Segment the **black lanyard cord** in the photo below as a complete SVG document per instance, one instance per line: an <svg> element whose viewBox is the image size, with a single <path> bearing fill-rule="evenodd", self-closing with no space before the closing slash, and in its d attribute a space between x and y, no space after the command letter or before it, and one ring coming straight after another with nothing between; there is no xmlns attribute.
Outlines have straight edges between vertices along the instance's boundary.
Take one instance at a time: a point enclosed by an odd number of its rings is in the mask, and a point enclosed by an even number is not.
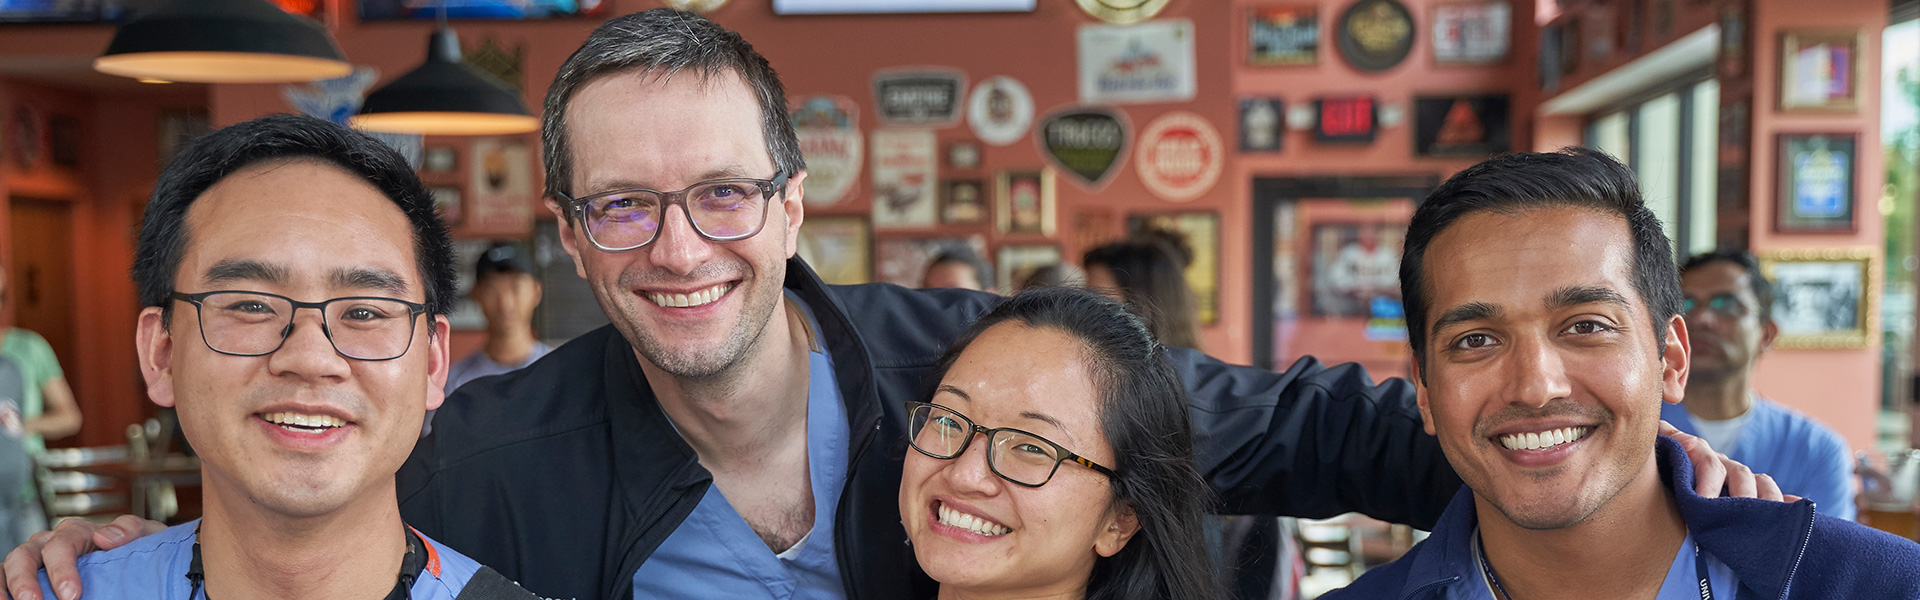
<svg viewBox="0 0 1920 600"><path fill-rule="evenodd" d="M422 541L410 527L405 527L407 549L395 587L384 600L411 600L410 589L427 565L427 552ZM190 582L190 593L187 600L211 600L210 594L205 591L205 577L198 538L199 531L196 527L189 572L185 573Z"/></svg>

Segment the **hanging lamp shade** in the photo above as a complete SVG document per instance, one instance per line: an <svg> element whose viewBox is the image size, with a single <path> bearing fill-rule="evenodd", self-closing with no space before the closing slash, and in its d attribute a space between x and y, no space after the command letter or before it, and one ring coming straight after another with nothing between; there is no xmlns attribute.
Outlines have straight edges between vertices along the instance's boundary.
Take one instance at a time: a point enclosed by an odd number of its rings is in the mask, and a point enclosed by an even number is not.
<svg viewBox="0 0 1920 600"><path fill-rule="evenodd" d="M94 61L94 68L102 73L139 79L207 83L275 83L311 81L346 76L353 69L324 27L312 20L287 13L265 0L170 0L156 9L119 26L105 53Z"/></svg>
<svg viewBox="0 0 1920 600"><path fill-rule="evenodd" d="M539 120L531 115L518 94L497 78L462 62L457 36L450 28L442 26L430 36L426 62L370 94L363 104L359 114L349 119L352 125L365 130L430 135L497 135L529 132L538 129Z"/></svg>

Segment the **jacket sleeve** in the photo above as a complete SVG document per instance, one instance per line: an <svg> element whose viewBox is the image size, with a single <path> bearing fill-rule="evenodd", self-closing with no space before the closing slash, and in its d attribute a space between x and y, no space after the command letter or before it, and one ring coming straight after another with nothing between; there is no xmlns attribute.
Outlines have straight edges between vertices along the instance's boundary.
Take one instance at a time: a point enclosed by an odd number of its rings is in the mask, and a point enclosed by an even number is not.
<svg viewBox="0 0 1920 600"><path fill-rule="evenodd" d="M1393 378L1377 386L1360 365L1325 366L1308 356L1282 372L1230 365L1188 349L1173 349L1170 357L1186 383L1194 428L1197 466L1219 494L1222 514L1272 514L1321 519L1352 511L1430 531L1462 482L1447 462L1435 437L1425 433L1410 382Z"/></svg>

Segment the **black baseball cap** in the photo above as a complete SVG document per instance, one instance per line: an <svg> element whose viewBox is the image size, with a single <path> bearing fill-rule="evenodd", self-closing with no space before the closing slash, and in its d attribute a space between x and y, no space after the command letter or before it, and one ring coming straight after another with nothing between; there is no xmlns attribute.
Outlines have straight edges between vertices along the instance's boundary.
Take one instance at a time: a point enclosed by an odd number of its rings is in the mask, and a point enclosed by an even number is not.
<svg viewBox="0 0 1920 600"><path fill-rule="evenodd" d="M521 248L519 244L507 242L495 242L481 255L475 267L476 280L497 273L520 273L531 274L533 270L531 261L526 251Z"/></svg>

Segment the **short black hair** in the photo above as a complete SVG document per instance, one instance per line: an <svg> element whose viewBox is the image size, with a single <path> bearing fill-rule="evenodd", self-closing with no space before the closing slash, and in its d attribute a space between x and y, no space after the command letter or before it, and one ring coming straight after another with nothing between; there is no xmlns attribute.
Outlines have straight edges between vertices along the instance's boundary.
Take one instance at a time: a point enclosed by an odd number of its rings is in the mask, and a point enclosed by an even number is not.
<svg viewBox="0 0 1920 600"><path fill-rule="evenodd" d="M973 270L977 280L984 289L992 289L995 283L992 268L983 258L970 247L963 245L954 245L941 250L927 264L926 271L931 271L934 267L943 263L954 262L965 264Z"/></svg>
<svg viewBox="0 0 1920 600"><path fill-rule="evenodd" d="M1762 324L1772 322L1774 295L1771 281L1764 274L1757 259L1751 252L1741 249L1722 249L1692 256L1680 267L1679 272L1682 277L1695 269L1715 263L1724 262L1733 264L1743 269L1748 276L1749 287L1759 305L1757 308Z"/></svg>
<svg viewBox="0 0 1920 600"><path fill-rule="evenodd" d="M1551 153L1514 153L1496 157L1463 170L1432 191L1416 210L1407 234L1400 269L1401 288L1410 347L1423 374L1425 370L1429 286L1424 273L1425 254L1432 240L1460 218L1483 212L1514 214L1541 208L1584 208L1618 216L1626 222L1634 245L1633 287L1645 304L1658 347L1665 346L1666 322L1679 313L1682 301L1671 246L1657 217L1644 201L1633 171L1602 151L1579 147L1567 147Z"/></svg>
<svg viewBox="0 0 1920 600"><path fill-rule="evenodd" d="M310 117L284 114L267 116L225 127L194 140L162 171L145 211L132 272L141 306L171 308L176 275L191 234L185 220L191 205L219 181L250 166L274 161L313 160L336 166L373 185L398 206L411 224L417 266L425 288L426 304L431 315L445 315L451 311L455 277L452 246L448 229L436 214L433 199L404 157L386 144L337 124Z"/></svg>
<svg viewBox="0 0 1920 600"><path fill-rule="evenodd" d="M1209 557L1202 541L1202 521L1212 497L1195 464L1186 390L1165 349L1153 336L1145 323L1123 305L1091 291L1069 287L1041 287L1015 294L970 326L936 364L923 399L927 399L967 347L992 326L1010 322L1064 333L1078 342L1098 396L1098 422L1116 457L1110 482L1114 500L1133 509L1141 529L1117 555L1097 559L1084 596L1090 600L1199 600L1219 597Z"/></svg>

